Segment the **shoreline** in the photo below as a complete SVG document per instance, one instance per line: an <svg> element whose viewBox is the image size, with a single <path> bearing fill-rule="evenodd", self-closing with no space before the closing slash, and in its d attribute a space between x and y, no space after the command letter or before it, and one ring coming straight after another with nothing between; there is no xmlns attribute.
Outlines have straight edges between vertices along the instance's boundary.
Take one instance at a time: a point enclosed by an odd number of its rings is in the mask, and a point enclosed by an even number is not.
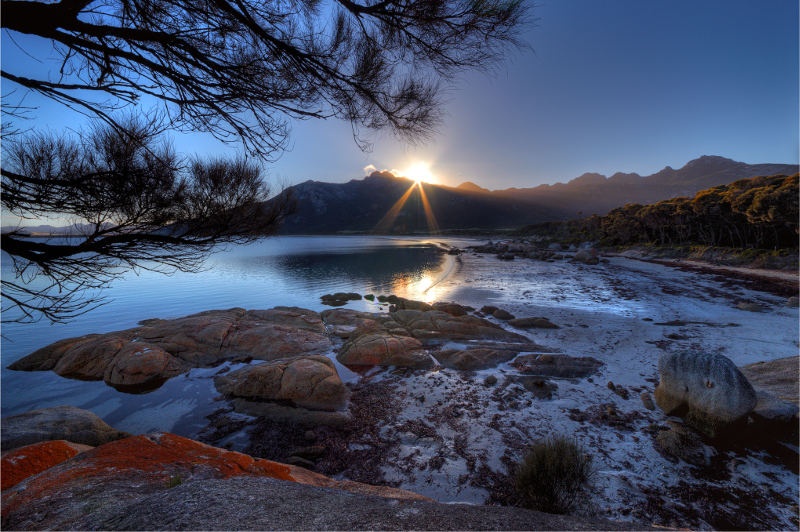
<svg viewBox="0 0 800 532"><path fill-rule="evenodd" d="M740 280L747 281L753 289L787 297L797 296L800 291L800 273L794 270L790 271L778 269L754 268L743 266L733 266L716 264L703 260L680 258L670 259L657 257L635 252L605 252L604 256L614 256L672 267L712 275L721 275Z"/></svg>

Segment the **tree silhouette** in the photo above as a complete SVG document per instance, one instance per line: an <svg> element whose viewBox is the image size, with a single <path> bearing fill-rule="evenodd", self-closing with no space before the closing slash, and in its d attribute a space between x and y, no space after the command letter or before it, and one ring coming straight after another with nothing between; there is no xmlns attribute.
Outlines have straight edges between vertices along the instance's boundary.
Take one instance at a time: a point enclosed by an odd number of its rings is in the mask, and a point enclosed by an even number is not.
<svg viewBox="0 0 800 532"><path fill-rule="evenodd" d="M388 129L411 141L431 134L441 118L441 91L464 69L490 67L508 44L514 45L528 7L520 0L373 0L360 2L348 0L63 0L53 1L1 0L3 28L26 53L45 45L61 57L57 72L33 73L26 67L4 64L0 73L7 84L42 95L94 119L95 128L74 138L38 134L10 135L8 118L25 116L24 96L14 104L4 103L2 185L2 202L6 211L22 218L69 217L82 223L82 238L41 243L16 232L2 234L2 249L11 256L18 279L3 281L3 301L22 309L26 320L44 316L54 321L75 316L97 301L85 293L101 287L128 268L192 270L216 243L244 241L273 231L291 203L285 194L265 213L260 201L267 197L257 167L245 161L186 162L160 141L158 120L120 118L119 109L153 104L172 130L208 132L223 141L241 143L250 156L274 160L286 146L289 122L294 119L337 118L351 122L355 140L365 147L362 129Z"/></svg>
<svg viewBox="0 0 800 532"><path fill-rule="evenodd" d="M412 139L430 133L440 117L439 84L466 68L488 67L508 43L516 43L516 33L527 9L521 0L429 0L335 1L303 0L274 1L254 0L62 0L52 3L23 0L1 0L4 30L47 39L63 59L57 80L3 69L1 77L66 105L113 122L112 110L147 95L165 104L174 127L211 133L223 140L241 140L255 154L271 154L285 147L287 118L345 118L357 127L389 128Z"/></svg>

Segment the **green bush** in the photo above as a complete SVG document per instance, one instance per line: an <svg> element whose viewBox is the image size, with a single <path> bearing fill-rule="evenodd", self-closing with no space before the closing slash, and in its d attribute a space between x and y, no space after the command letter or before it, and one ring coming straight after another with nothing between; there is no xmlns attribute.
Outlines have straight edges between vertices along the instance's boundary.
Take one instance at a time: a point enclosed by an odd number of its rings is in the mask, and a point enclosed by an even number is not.
<svg viewBox="0 0 800 532"><path fill-rule="evenodd" d="M555 436L532 446L518 467L516 478L516 488L520 505L530 509L553 513L567 513L575 504L588 485L592 475L591 456L587 454L574 438Z"/></svg>

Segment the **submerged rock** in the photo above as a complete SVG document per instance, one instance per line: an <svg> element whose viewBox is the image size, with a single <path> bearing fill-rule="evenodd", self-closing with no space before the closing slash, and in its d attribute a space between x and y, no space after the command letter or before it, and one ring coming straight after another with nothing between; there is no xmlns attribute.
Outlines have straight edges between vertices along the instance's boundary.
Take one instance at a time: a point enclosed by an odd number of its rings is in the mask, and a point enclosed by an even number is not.
<svg viewBox="0 0 800 532"><path fill-rule="evenodd" d="M348 293L338 292L333 294L326 294L320 297L322 304L330 306L342 306L351 301L361 300L362 296L357 293Z"/></svg>
<svg viewBox="0 0 800 532"><path fill-rule="evenodd" d="M92 412L71 406L59 406L34 410L18 415L3 417L0 423L1 427L0 432L2 450L6 451L19 447L51 440L67 440L74 443L96 446L129 436L128 433L114 429Z"/></svg>
<svg viewBox="0 0 800 532"><path fill-rule="evenodd" d="M663 353L658 362L660 381L655 390L655 401L666 414L682 415L692 425L708 435L713 437L728 426L742 419L753 410L756 404L756 392L746 378L728 358L718 354L692 353Z"/></svg>
<svg viewBox="0 0 800 532"><path fill-rule="evenodd" d="M311 356L293 359L269 362L248 366L215 378L215 386L222 394L251 400L270 401L288 401L297 406L313 410L334 411L344 407L349 394L348 390L341 380L332 361L325 356Z"/></svg>

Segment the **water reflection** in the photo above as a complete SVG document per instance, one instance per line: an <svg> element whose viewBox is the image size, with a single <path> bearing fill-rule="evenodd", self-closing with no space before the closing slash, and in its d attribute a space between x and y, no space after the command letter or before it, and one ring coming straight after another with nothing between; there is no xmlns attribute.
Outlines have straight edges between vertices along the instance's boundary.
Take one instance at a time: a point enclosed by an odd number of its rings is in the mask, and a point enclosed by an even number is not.
<svg viewBox="0 0 800 532"><path fill-rule="evenodd" d="M219 407L210 375L218 369L195 369L188 374L171 379L155 392L135 396L121 393L100 382L84 382L64 379L51 372L17 372L6 369L11 362L59 339L134 327L140 320L156 317L173 318L205 310L238 307L253 309L287 305L323 310L320 295L337 291L396 295L430 302L446 297L441 279L453 271L453 258L443 254L434 243L407 238L365 237L276 237L245 246L233 246L211 257L202 272L166 276L149 272L130 273L106 289L107 304L65 324L52 325L47 322L23 324L3 323L2 366L2 415L10 415L41 407L69 404L92 410L118 428L132 432L163 430L192 435L208 422L203 417ZM378 311L378 305L358 300L347 307L362 310ZM6 260L2 265L3 278L14 274Z"/></svg>

